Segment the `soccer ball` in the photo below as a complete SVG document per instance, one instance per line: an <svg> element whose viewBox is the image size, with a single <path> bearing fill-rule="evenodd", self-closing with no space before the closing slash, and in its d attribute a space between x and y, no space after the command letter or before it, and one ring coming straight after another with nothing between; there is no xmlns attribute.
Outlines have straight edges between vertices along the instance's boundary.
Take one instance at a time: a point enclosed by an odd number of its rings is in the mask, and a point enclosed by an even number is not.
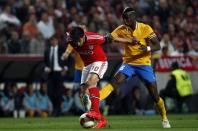
<svg viewBox="0 0 198 131"><path fill-rule="evenodd" d="M87 117L86 114L88 113L85 113L81 115L79 119L80 123L80 125L84 128L90 128L94 126L95 124L95 120L92 118Z"/></svg>

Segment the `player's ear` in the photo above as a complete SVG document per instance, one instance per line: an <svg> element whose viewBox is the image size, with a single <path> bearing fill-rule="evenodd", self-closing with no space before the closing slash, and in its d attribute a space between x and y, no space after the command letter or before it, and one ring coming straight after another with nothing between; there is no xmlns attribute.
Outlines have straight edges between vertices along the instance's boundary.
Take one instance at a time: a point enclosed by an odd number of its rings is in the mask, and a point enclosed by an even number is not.
<svg viewBox="0 0 198 131"><path fill-rule="evenodd" d="M66 43L69 42L73 41L72 40L68 32L67 33L66 31L65 36Z"/></svg>

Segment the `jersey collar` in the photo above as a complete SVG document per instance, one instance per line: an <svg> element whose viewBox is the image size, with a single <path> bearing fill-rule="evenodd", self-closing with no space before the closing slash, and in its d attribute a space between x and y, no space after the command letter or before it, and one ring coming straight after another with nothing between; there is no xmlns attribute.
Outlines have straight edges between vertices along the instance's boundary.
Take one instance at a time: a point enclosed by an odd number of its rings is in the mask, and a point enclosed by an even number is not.
<svg viewBox="0 0 198 131"><path fill-rule="evenodd" d="M138 29L138 22L136 21L135 25L135 29L134 30ZM132 27L129 26L128 28L133 30Z"/></svg>

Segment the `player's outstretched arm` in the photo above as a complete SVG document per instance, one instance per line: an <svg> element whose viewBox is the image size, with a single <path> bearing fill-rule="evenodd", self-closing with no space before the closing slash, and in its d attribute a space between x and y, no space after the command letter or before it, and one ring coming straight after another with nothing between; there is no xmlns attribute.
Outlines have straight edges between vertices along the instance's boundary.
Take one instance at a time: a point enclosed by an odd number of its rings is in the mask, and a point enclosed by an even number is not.
<svg viewBox="0 0 198 131"><path fill-rule="evenodd" d="M124 43L132 43L132 39L124 38L117 37L117 38L112 39L117 42Z"/></svg>
<svg viewBox="0 0 198 131"><path fill-rule="evenodd" d="M73 50L73 48L69 43L65 51L62 55L62 59L65 60L66 60Z"/></svg>
<svg viewBox="0 0 198 131"><path fill-rule="evenodd" d="M109 33L105 35L105 39L107 43L112 43L110 42L114 41L122 43L132 43L133 42L132 39L127 38L115 37L112 36L111 33Z"/></svg>

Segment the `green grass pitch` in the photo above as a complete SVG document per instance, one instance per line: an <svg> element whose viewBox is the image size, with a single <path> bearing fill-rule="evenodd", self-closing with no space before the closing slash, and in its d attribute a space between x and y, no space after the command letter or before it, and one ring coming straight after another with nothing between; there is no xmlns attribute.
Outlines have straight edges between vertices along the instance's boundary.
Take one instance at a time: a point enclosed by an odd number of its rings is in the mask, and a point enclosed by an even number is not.
<svg viewBox="0 0 198 131"><path fill-rule="evenodd" d="M108 116L107 119L110 125L110 127L106 127L100 130L108 131L112 130L113 131L162 131L166 130L175 131L198 131L198 114L194 114L190 115L169 115L170 122L173 128L169 129L162 129L160 119L159 121L160 116L135 116L131 115L121 116ZM74 116L67 116L69 117L49 118L23 118L19 119L9 118L0 118L0 131L65 131L94 130L92 129L82 129L80 125L77 116L73 117Z"/></svg>

